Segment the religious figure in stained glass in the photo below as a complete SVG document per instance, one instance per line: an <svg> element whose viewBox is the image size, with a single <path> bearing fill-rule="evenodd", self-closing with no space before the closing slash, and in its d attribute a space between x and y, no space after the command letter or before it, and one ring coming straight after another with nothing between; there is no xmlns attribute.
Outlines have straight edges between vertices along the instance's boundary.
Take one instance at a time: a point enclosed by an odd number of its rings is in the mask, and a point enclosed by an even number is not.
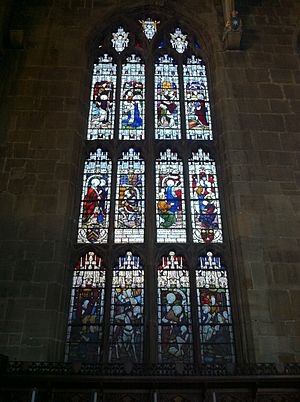
<svg viewBox="0 0 300 402"><path fill-rule="evenodd" d="M158 271L158 331L159 353L159 359L161 362L176 361L191 361L192 357L192 351L191 344L192 340L191 325L189 274L183 265L183 257L177 256L172 250L167 257L162 257L162 261Z"/></svg>
<svg viewBox="0 0 300 402"><path fill-rule="evenodd" d="M115 243L142 243L144 240L144 161L140 158L140 154L131 148L127 153L123 153L122 159L118 161L117 184L116 216L115 225Z"/></svg>
<svg viewBox="0 0 300 402"><path fill-rule="evenodd" d="M116 51L120 53L127 47L129 43L129 38L128 40L129 33L124 31L125 30L121 27L119 27L116 33L112 33L113 38L112 39L112 45L115 49Z"/></svg>
<svg viewBox="0 0 300 402"><path fill-rule="evenodd" d="M184 77L185 95L186 122L187 128L187 139L208 140L212 140L212 135L209 97L207 85L207 79L205 67L202 61L194 56L193 56L187 60L187 65L183 66Z"/></svg>
<svg viewBox="0 0 300 402"><path fill-rule="evenodd" d="M124 361L141 362L142 358L143 325L144 285L144 276L142 267L138 256L133 256L131 252L127 252L125 257L120 257L118 264L113 272L111 306L111 321L110 338L109 361Z"/></svg>
<svg viewBox="0 0 300 402"><path fill-rule="evenodd" d="M134 55L127 58L127 64L123 65L122 70L122 81L121 104L120 131L120 139L135 140L144 139L144 98L145 76L145 69L140 58Z"/></svg>
<svg viewBox="0 0 300 402"><path fill-rule="evenodd" d="M186 242L186 231L184 195L183 178L183 167L182 162L177 158L177 154L171 152L168 148L165 152L160 154L160 159L157 160L156 165L157 209L157 242Z"/></svg>
<svg viewBox="0 0 300 402"><path fill-rule="evenodd" d="M188 36L183 34L180 28L176 28L174 34L170 33L170 37L171 37L170 41L173 48L179 53L183 53L186 49L188 45L187 37Z"/></svg>
<svg viewBox="0 0 300 402"><path fill-rule="evenodd" d="M159 59L155 67L156 102L156 130L155 139L180 139L179 99L179 87L177 66L173 64L173 59L165 55Z"/></svg>
<svg viewBox="0 0 300 402"><path fill-rule="evenodd" d="M192 157L189 161L189 176L190 186L191 208L192 216L193 238L194 242L207 243L219 243L223 241L218 187L215 162L210 158L209 154L205 153L200 148L197 153L192 153Z"/></svg>
<svg viewBox="0 0 300 402"><path fill-rule="evenodd" d="M196 277L198 304L198 311L200 323L200 332L201 356L203 363L214 364L234 361L233 332L231 314L230 299L226 269L221 263L220 257L214 256L212 252L208 252L206 256L199 258L199 265L196 273Z"/></svg>
<svg viewBox="0 0 300 402"><path fill-rule="evenodd" d="M153 21L149 18L148 18L145 20L138 21L141 23L142 27L142 28L147 39L151 40L154 36L157 31L157 28L160 23L160 21Z"/></svg>
<svg viewBox="0 0 300 402"><path fill-rule="evenodd" d="M99 58L99 63L94 65L91 99L88 130L88 140L99 139L111 139L113 136L113 129L115 108L115 104L114 100L115 96L116 78L116 65L112 63L112 59L106 53L103 57Z"/></svg>
<svg viewBox="0 0 300 402"><path fill-rule="evenodd" d="M89 362L97 362L99 358L100 352L104 303L105 271L103 267L101 258L92 252L88 252L85 256L81 257L74 269L73 280L68 327L66 357L66 361L79 360Z"/></svg>
<svg viewBox="0 0 300 402"><path fill-rule="evenodd" d="M106 152L102 151L100 148L95 153L91 153L89 158L85 163L82 197L78 231L78 243L106 243L108 236L109 214L110 183L111 167L111 162Z"/></svg>

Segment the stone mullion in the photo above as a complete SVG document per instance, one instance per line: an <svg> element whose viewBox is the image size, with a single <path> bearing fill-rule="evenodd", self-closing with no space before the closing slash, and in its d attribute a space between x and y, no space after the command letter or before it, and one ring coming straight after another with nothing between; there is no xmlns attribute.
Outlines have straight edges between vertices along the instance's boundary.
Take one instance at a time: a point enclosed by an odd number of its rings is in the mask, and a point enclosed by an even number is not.
<svg viewBox="0 0 300 402"><path fill-rule="evenodd" d="M155 208L156 203L155 198L155 125L154 89L154 70L153 56L150 53L145 61L146 67L146 77L145 81L146 85L145 102L145 125L146 129L145 136L144 155L146 170L145 178L146 186L145 190L146 194L145 205L145 292L145 337L144 342L145 348L144 361L154 363L156 359L156 344L155 339L157 339L156 326L156 291L155 268L156 221Z"/></svg>
<svg viewBox="0 0 300 402"><path fill-rule="evenodd" d="M186 130L185 109L184 88L183 72L183 68L182 57L179 58L178 68L178 72L179 92L180 114L181 137L182 140L185 140L187 131Z"/></svg>
<svg viewBox="0 0 300 402"><path fill-rule="evenodd" d="M119 134L120 99L121 87L121 62L118 60L117 67L117 79L115 113L114 131L113 140L110 140L111 150L112 169L111 178L111 197L110 206L109 223L108 246L108 252L104 264L106 264L107 272L106 277L105 298L103 328L103 352L102 356L105 363L108 362L109 350L110 315L111 310L112 274L114 265L116 261L114 253L114 240L115 222L116 200L117 188L116 190L117 180L117 173L118 155L116 151L114 154L113 150L117 150L119 142L118 138Z"/></svg>

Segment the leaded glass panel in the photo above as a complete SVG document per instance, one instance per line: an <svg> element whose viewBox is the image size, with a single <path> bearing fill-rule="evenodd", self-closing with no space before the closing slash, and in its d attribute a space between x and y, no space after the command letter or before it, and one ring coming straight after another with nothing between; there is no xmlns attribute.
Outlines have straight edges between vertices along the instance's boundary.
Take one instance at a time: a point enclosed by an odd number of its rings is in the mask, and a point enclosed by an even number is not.
<svg viewBox="0 0 300 402"><path fill-rule="evenodd" d="M156 183L157 211L156 215L157 231L157 243L182 243L186 242L186 225L183 174L183 162L178 158L176 153L173 153L169 148L165 152L160 153L160 157L156 162Z"/></svg>
<svg viewBox="0 0 300 402"><path fill-rule="evenodd" d="M115 111L116 76L116 64L112 63L112 58L105 54L104 56L99 58L99 62L94 65L92 83L90 108L89 117L87 139L92 140L99 139L108 140L113 138L113 131Z"/></svg>
<svg viewBox="0 0 300 402"><path fill-rule="evenodd" d="M149 18L145 19L147 20L140 20L139 22L141 23L143 31L147 39L150 40L152 39L157 31L157 29L160 23L160 21L152 20Z"/></svg>
<svg viewBox="0 0 300 402"><path fill-rule="evenodd" d="M208 153L206 153L200 148L198 152L194 152L189 160L189 176L191 207L191 213L193 233L193 241L197 243L221 243L223 240L220 208L219 195L215 163L210 157Z"/></svg>
<svg viewBox="0 0 300 402"><path fill-rule="evenodd" d="M141 362L143 351L143 330L144 282L144 273L138 256L134 256L131 252L127 252L124 257L120 257L117 265L113 271L112 287L111 306L110 340L109 357L109 361L124 361Z"/></svg>
<svg viewBox="0 0 300 402"><path fill-rule="evenodd" d="M140 157L140 153L131 148L127 152L122 154L122 158L118 161L117 182L117 193L115 217L115 243L142 243L144 240L144 196L144 162Z"/></svg>
<svg viewBox="0 0 300 402"><path fill-rule="evenodd" d="M120 133L119 138L122 140L140 140L144 139L144 128L145 130L144 121L145 97L145 69L144 64L141 63L141 59L134 55L127 58L127 63L122 66L121 102L120 125Z"/></svg>
<svg viewBox="0 0 300 402"><path fill-rule="evenodd" d="M212 252L208 252L206 256L199 258L199 265L196 271L196 276L199 322L201 353L201 358L204 363L213 364L217 363L234 362L233 330L232 327L231 308L228 284L227 272L226 268L222 265L220 257L214 256Z"/></svg>
<svg viewBox="0 0 300 402"><path fill-rule="evenodd" d="M185 109L186 117L187 137L188 139L203 140L212 140L211 115L206 71L205 66L202 61L194 56L193 56L187 60L187 64L183 66L184 89L185 95Z"/></svg>
<svg viewBox="0 0 300 402"><path fill-rule="evenodd" d="M173 48L179 53L184 53L188 45L187 36L188 35L183 34L180 28L176 28L174 33L170 33L170 38L171 36L170 42Z"/></svg>
<svg viewBox="0 0 300 402"><path fill-rule="evenodd" d="M89 252L80 259L74 268L73 277L73 281L68 322L66 357L67 361L79 360L89 362L96 362L99 360L101 343L104 305L105 271L103 267L101 258L93 252Z"/></svg>
<svg viewBox="0 0 300 402"><path fill-rule="evenodd" d="M177 256L172 250L168 256L163 256L158 271L158 336L159 362L180 361L192 361L192 335L191 322L189 273L184 265L184 261L182 256Z"/></svg>
<svg viewBox="0 0 300 402"><path fill-rule="evenodd" d="M155 66L155 83L156 91L155 95L156 103L155 126L155 139L168 139L173 140L181 138L180 127L179 85L178 76L177 65L175 65L173 59L167 55L165 55L159 59Z"/></svg>
<svg viewBox="0 0 300 402"><path fill-rule="evenodd" d="M97 149L95 153L90 153L89 159L86 160L85 164L83 182L82 197L79 220L78 233L78 243L107 243L108 235L110 200L111 178L111 172L112 166L111 161L108 157L107 152Z"/></svg>

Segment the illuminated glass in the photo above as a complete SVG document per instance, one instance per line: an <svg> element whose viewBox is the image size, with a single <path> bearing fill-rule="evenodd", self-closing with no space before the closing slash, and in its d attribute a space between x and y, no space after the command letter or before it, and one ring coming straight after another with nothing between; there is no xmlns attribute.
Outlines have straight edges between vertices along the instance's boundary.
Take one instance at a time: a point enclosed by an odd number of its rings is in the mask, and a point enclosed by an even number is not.
<svg viewBox="0 0 300 402"><path fill-rule="evenodd" d="M119 27L116 33L112 33L113 38L111 39L112 43L112 45L118 53L120 53L127 47L129 43L129 38L128 40L129 33L124 31L125 30L121 27Z"/></svg>
<svg viewBox="0 0 300 402"><path fill-rule="evenodd" d="M116 64L112 64L112 58L105 54L104 56L99 58L99 62L94 65L92 83L91 97L89 117L87 138L88 140L101 139L107 140L113 138L113 130L115 111L115 100L116 78Z"/></svg>
<svg viewBox="0 0 300 402"><path fill-rule="evenodd" d="M200 148L198 152L192 153L192 157L189 161L189 178L191 205L191 213L193 233L193 241L197 243L221 243L223 240L220 208L218 187L215 162L210 157L208 153L206 153Z"/></svg>
<svg viewBox="0 0 300 402"><path fill-rule="evenodd" d="M186 227L183 174L183 166L182 161L178 159L177 154L172 152L169 148L164 153L160 153L160 157L156 162L156 199L157 212L156 216L157 228L157 242L162 243L182 243L186 242Z"/></svg>
<svg viewBox="0 0 300 402"><path fill-rule="evenodd" d="M138 21L141 23L143 31L147 39L151 40L154 36L157 31L157 28L160 23L160 21L153 21L149 18L148 18L145 20Z"/></svg>
<svg viewBox="0 0 300 402"><path fill-rule="evenodd" d="M127 58L127 63L122 66L121 102L120 125L120 132L119 139L126 140L139 140L144 139L144 111L145 99L145 69L144 64L141 63L141 59L134 55Z"/></svg>
<svg viewBox="0 0 300 402"><path fill-rule="evenodd" d="M90 153L89 159L86 160L85 164L83 181L82 198L80 212L78 231L78 243L107 243L108 236L109 216L110 201L111 173L112 165L107 153L99 149L94 153Z"/></svg>
<svg viewBox="0 0 300 402"><path fill-rule="evenodd" d="M96 362L99 360L101 343L104 306L105 270L103 267L101 258L92 252L88 252L85 256L81 257L74 269L68 323L66 356L66 361L71 361Z"/></svg>
<svg viewBox="0 0 300 402"><path fill-rule="evenodd" d="M143 329L144 283L144 275L142 265L141 267L139 257L133 256L131 252L127 252L125 257L120 257L117 265L113 271L111 305L110 337L109 358L110 362L114 361L118 362L123 361L141 362L143 351Z"/></svg>
<svg viewBox="0 0 300 402"><path fill-rule="evenodd" d="M202 61L194 56L193 56L187 60L187 64L183 66L183 67L185 98L185 108L186 116L187 136L188 139L205 140L212 140L211 116L206 71L205 66Z"/></svg>
<svg viewBox="0 0 300 402"><path fill-rule="evenodd" d="M155 83L156 91L155 95L156 103L155 126L155 139L169 139L173 140L181 138L180 128L179 101L179 86L177 66L174 63L172 58L166 55L165 55L159 59L155 66Z"/></svg>
<svg viewBox="0 0 300 402"><path fill-rule="evenodd" d="M214 256L212 252L208 252L206 256L199 258L199 265L196 271L196 277L199 321L201 352L201 356L202 362L211 364L229 362L234 362L233 332L227 274L226 268L221 263L220 257Z"/></svg>
<svg viewBox="0 0 300 402"><path fill-rule="evenodd" d="M168 256L163 256L158 271L158 336L159 362L178 361L192 361L192 336L191 321L189 273L184 264L183 257L177 256L172 250Z"/></svg>
<svg viewBox="0 0 300 402"><path fill-rule="evenodd" d="M188 44L187 37L188 36L183 34L180 28L176 28L174 34L170 33L170 38L171 36L170 42L173 48L179 53L184 53L184 52L187 48Z"/></svg>
<svg viewBox="0 0 300 402"><path fill-rule="evenodd" d="M117 182L117 193L115 217L115 243L140 243L144 242L144 166L144 162L140 157L140 153L133 150L135 149L129 149L128 152L122 154L122 158L118 161Z"/></svg>

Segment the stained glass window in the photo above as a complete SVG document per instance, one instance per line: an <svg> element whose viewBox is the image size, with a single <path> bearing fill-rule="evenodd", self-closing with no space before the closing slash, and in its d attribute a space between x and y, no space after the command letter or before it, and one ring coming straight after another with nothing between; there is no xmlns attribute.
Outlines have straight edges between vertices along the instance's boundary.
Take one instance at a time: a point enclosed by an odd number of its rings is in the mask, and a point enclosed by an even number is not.
<svg viewBox="0 0 300 402"><path fill-rule="evenodd" d="M171 39L170 40L172 47L179 53L183 53L186 49L188 45L187 37L188 36L183 34L180 28L176 28L175 32L170 34Z"/></svg>
<svg viewBox="0 0 300 402"><path fill-rule="evenodd" d="M135 256L130 252L127 252L125 256L119 258L118 264L113 271L112 287L111 306L110 336L109 361L124 361L141 362L143 351L143 328L144 316L143 312L144 300L144 275L142 266L141 266L139 257Z"/></svg>
<svg viewBox="0 0 300 402"><path fill-rule="evenodd" d="M127 152L122 154L122 158L118 161L116 206L115 217L115 243L142 243L144 240L144 196L144 162L140 157L140 153L131 148Z"/></svg>
<svg viewBox="0 0 300 402"><path fill-rule="evenodd" d="M161 56L155 66L155 77L156 95L155 93L156 103L155 126L156 127L155 134L155 139L171 139L173 140L181 138L180 127L179 98L179 86L177 65L175 65L173 59L167 55Z"/></svg>
<svg viewBox="0 0 300 402"><path fill-rule="evenodd" d="M122 66L121 104L120 123L120 134L119 138L123 140L135 140L144 139L144 110L145 100L144 102L145 94L145 69L144 64L141 63L141 59L134 55L127 58L127 63Z"/></svg>
<svg viewBox="0 0 300 402"><path fill-rule="evenodd" d="M169 148L165 152L160 153L160 157L156 162L156 182L157 212L156 216L157 228L157 239L158 243L182 243L186 242L186 225L185 212L183 166L182 161L178 158L176 153L173 153Z"/></svg>
<svg viewBox="0 0 300 402"><path fill-rule="evenodd" d="M158 271L158 330L159 358L160 362L177 361L192 361L192 335L191 322L189 273L184 265L184 261L182 256L177 256L172 250L168 256L163 256Z"/></svg>
<svg viewBox="0 0 300 402"><path fill-rule="evenodd" d="M208 153L206 153L200 148L198 152L192 153L192 158L189 159L189 177L192 219L193 237L193 241L197 243L219 243L223 241L221 219L218 187L215 162L210 157Z"/></svg>
<svg viewBox="0 0 300 402"><path fill-rule="evenodd" d="M206 140L212 140L212 136L211 119L209 97L207 82L207 78L205 66L202 61L194 56L193 56L187 60L187 64L183 66L185 99L185 106L187 133L187 139Z"/></svg>
<svg viewBox="0 0 300 402"><path fill-rule="evenodd" d="M204 63L199 57L201 50L196 38L176 27L167 32L159 27L158 17L136 20L133 32L127 32L121 27L107 35L99 51L102 55L94 65L86 147L89 155L85 162L77 243L88 245L90 251L77 263L74 272L68 330L66 359L106 363L130 362L143 363L143 357L148 360L154 349L153 345L145 348L148 343L157 341L158 363L178 362L218 363L234 361L233 333L227 273L219 258L209 252L197 262L196 248L210 246L213 250L223 239L219 192L215 160L209 155L214 154L214 146L207 75ZM150 304L156 295L157 309L153 318L153 307L148 307L149 316L144 317L144 272L138 255L151 264L145 283ZM106 286L107 292L104 303L105 270L100 257L95 254L97 248L108 254L108 261L118 261L117 266L109 265ZM151 272L156 276L157 266L151 263L166 247L176 249L163 257L158 270L157 287L151 279ZM189 247L189 262L194 266L191 272L176 248ZM148 340L144 331L155 320L158 336ZM194 312L192 332L191 301ZM149 91L154 79L154 94ZM103 317L110 318L103 327ZM183 56L188 49L192 56ZM127 251L129 244L135 251ZM151 243L144 244L146 237Z"/></svg>
<svg viewBox="0 0 300 402"><path fill-rule="evenodd" d="M90 153L89 159L86 160L85 165L83 181L82 198L80 212L78 232L78 243L107 243L108 235L109 217L111 177L111 170L112 166L108 154L100 149L93 153Z"/></svg>
<svg viewBox="0 0 300 402"><path fill-rule="evenodd" d="M99 62L94 65L92 83L90 109L89 116L88 131L87 136L88 140L101 139L109 140L113 138L113 130L115 110L116 73L116 64L112 63L112 58L105 54L104 56L99 58Z"/></svg>
<svg viewBox="0 0 300 402"><path fill-rule="evenodd" d="M201 354L202 362L210 364L215 363L234 362L233 333L229 291L228 284L227 271L221 262L220 257L214 256L212 252L208 252L206 256L199 258L199 264L196 275L198 306L200 333Z"/></svg>
<svg viewBox="0 0 300 402"><path fill-rule="evenodd" d="M145 20L138 21L141 23L142 27L142 28L147 39L151 40L154 36L157 31L157 28L160 23L160 21L153 21L149 18L148 18Z"/></svg>
<svg viewBox="0 0 300 402"><path fill-rule="evenodd" d="M119 27L117 31L118 32L112 33L113 38L112 36L111 42L112 40L112 45L115 49L116 51L120 53L128 46L129 42L129 33L124 31L125 30L121 27Z"/></svg>
<svg viewBox="0 0 300 402"><path fill-rule="evenodd" d="M85 256L81 257L74 269L68 325L67 337L66 360L69 361L77 360L91 362L96 362L99 360L101 343L103 318L105 277L105 270L102 265L102 259L93 252L88 252Z"/></svg>

